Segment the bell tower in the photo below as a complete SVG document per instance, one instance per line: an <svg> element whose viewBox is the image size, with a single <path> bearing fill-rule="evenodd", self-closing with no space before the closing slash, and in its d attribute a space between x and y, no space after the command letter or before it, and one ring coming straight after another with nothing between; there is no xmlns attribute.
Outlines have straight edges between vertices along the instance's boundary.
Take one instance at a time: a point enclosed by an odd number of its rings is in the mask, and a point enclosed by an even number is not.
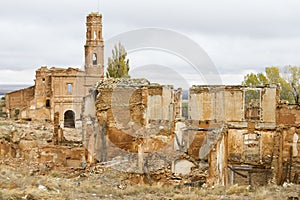
<svg viewBox="0 0 300 200"><path fill-rule="evenodd" d="M97 76L101 78L105 77L104 76L104 46L102 34L102 15L98 13L91 13L87 16L86 21L86 43L84 47L85 47L85 71L87 75Z"/></svg>

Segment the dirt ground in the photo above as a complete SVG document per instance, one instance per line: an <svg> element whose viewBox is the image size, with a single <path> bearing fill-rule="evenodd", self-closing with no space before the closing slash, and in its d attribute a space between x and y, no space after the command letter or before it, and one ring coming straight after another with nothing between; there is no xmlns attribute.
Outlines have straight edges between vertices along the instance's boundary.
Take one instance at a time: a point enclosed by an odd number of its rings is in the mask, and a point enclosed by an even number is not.
<svg viewBox="0 0 300 200"><path fill-rule="evenodd" d="M205 184L200 187L194 187L184 184L174 185L158 182L150 186L144 182L145 176L138 174L129 174L105 167L100 164L93 166L89 166L85 169L77 169L60 166L50 162L44 163L38 163L20 158L8 158L0 157L0 199L62 199L161 199L260 199L296 199L300 198L300 185L284 184L283 186L269 185L262 187L239 186L235 185L227 188L220 186L209 187ZM14 137L11 134L17 130L18 136L13 140L18 140L18 137L30 137L36 140L43 141L51 140L53 129L52 124L45 122L33 122L15 121L0 119L0 138ZM69 140L79 141L81 137L79 133L73 130L64 130L65 137Z"/></svg>

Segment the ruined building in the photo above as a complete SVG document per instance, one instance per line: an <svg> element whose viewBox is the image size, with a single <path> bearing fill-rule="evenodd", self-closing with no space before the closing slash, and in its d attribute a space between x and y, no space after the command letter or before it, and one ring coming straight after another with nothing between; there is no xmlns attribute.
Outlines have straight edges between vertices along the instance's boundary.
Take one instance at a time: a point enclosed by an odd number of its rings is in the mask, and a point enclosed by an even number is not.
<svg viewBox="0 0 300 200"><path fill-rule="evenodd" d="M67 127L71 127L80 126L81 122L80 121L82 98L88 94L90 88L94 86L97 81L104 77L104 47L102 35L102 16L97 13L92 13L87 16L86 23L86 43L84 47L85 49L85 62L84 71L76 68L61 68L51 67L50 69L46 67L42 67L36 70L35 81L35 85L31 87L6 94L6 109L8 118L31 119L29 120L40 119L53 121L55 112L59 112L60 116L60 125Z"/></svg>
<svg viewBox="0 0 300 200"><path fill-rule="evenodd" d="M103 79L103 47L101 15L93 13L87 16L87 27L85 51L85 71L73 68L63 69L42 67L36 71L36 78L34 86L6 94L6 101L7 113L10 118L54 120L54 131L52 145L46 143L39 145L31 141L20 141L17 145L3 139L0 143L0 156L16 156L19 148L20 156L40 162L52 161L62 163L66 166L75 166L79 167L81 163L101 163L101 167L111 167L132 174L143 174L147 183L162 182L176 183L180 182L215 185L231 185L235 184L254 185L263 185L269 183L281 184L285 181L299 183L300 163L300 143L299 139L300 129L300 105L291 105L283 103L279 100L280 93L277 86L270 85L253 88L241 86L193 86L189 89L188 110L187 118L182 117L182 100L181 89L174 89L173 86L151 83L145 79ZM64 145L62 134L58 124L68 127L81 127L83 147L73 148ZM90 94L89 89L95 87Z"/></svg>
<svg viewBox="0 0 300 200"><path fill-rule="evenodd" d="M299 134L300 107L296 105L290 105L282 104L279 100L279 89L275 86L269 86L254 88L250 88L242 86L194 86L189 89L189 114L188 119L181 118L181 90L175 90L170 86L166 86L150 83L146 80L135 79L125 80L117 79L113 80L107 79L98 83L96 94L85 97L83 109L83 143L87 151L87 160L92 163L99 162L105 163L109 166L126 172L147 174L148 182L162 181L166 174L166 170L161 177L161 170L171 167L169 182L174 177L172 174L183 176L195 174L191 180L195 182L199 181L213 185L217 184L226 185L240 184L251 185L263 185L269 183L281 184L285 181L299 183L298 177L300 166L300 156L298 152L300 147ZM199 170L194 174L195 169Z"/></svg>

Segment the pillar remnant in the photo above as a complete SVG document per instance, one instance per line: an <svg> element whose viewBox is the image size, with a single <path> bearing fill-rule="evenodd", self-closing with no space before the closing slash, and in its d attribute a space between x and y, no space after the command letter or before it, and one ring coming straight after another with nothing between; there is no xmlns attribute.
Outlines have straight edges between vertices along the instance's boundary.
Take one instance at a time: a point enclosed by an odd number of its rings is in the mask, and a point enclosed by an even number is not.
<svg viewBox="0 0 300 200"><path fill-rule="evenodd" d="M59 112L55 112L54 117L54 131L52 141L54 145L58 145L59 139L59 128L60 130L59 123Z"/></svg>

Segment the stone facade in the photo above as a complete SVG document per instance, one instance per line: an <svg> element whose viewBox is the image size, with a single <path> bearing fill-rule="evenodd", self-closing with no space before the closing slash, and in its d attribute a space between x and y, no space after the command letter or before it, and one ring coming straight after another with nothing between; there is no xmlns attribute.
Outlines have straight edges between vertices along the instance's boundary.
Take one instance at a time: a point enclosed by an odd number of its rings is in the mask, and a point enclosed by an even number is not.
<svg viewBox="0 0 300 200"><path fill-rule="evenodd" d="M9 118L30 119L34 120L39 119L53 121L55 112L60 112L60 122L61 126L72 127L77 126L79 127L81 123L80 120L82 99L89 93L89 89L93 87L100 79L104 77L102 25L102 16L97 13L92 13L87 16L86 28L87 27L86 35L85 54L85 66L84 71L76 68L59 68L53 67L49 69L46 67L42 67L36 70L35 85L31 87L6 94L6 110Z"/></svg>

